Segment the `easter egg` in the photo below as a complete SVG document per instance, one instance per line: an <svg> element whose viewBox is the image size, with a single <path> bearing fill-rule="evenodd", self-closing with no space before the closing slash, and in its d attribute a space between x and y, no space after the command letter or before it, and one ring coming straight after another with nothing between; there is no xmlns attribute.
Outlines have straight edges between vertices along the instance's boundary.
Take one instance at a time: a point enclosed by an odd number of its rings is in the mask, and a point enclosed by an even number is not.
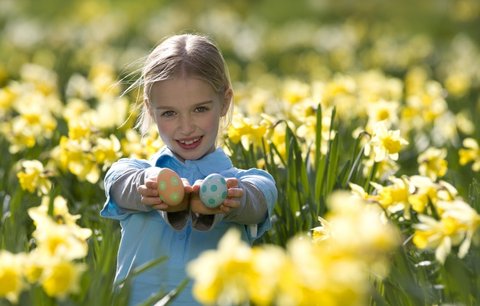
<svg viewBox="0 0 480 306"><path fill-rule="evenodd" d="M226 199L227 195L227 189L226 180L220 175L215 173L207 176L203 181L200 188L200 198L203 203L208 207L213 208L218 207Z"/></svg>
<svg viewBox="0 0 480 306"><path fill-rule="evenodd" d="M157 179L159 196L162 201L169 205L177 205L181 203L183 199L184 195L184 187L183 183L181 179L176 172L170 169L166 168L162 168L158 174Z"/></svg>

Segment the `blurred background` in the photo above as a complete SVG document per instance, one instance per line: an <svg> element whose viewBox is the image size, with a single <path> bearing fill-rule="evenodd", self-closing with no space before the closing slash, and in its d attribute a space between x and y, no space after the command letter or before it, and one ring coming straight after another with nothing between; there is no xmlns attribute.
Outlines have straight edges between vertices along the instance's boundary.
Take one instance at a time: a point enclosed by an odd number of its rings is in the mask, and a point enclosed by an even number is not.
<svg viewBox="0 0 480 306"><path fill-rule="evenodd" d="M326 78L337 72L349 72L377 68L400 77L409 67L417 65L427 67L433 78L447 84L459 96L468 92L471 86L479 86L480 2L475 0L406 0L402 1L304 0L292 1L260 0L207 1L185 0L176 1L156 0L131 1L125 0L75 0L71 1L49 0L0 0L0 85L8 79L17 77L23 62L36 63L56 71L62 86L72 73L87 73L91 66L100 62L110 64L121 72L130 71L149 50L166 35L182 32L200 32L210 35L219 43L229 63L233 81L260 80L266 73L301 78Z"/></svg>

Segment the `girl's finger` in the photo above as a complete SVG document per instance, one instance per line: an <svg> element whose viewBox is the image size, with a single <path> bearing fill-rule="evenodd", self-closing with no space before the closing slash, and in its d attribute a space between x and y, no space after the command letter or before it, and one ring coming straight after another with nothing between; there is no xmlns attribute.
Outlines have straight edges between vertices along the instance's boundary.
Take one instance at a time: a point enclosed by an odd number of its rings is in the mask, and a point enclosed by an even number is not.
<svg viewBox="0 0 480 306"><path fill-rule="evenodd" d="M238 183L238 179L236 178L226 178L227 189L228 188L234 188L239 186Z"/></svg>
<svg viewBox="0 0 480 306"><path fill-rule="evenodd" d="M137 189L138 192L144 197L157 197L159 196L158 189L156 188L149 188L148 186L144 185L140 185Z"/></svg>
<svg viewBox="0 0 480 306"><path fill-rule="evenodd" d="M243 189L239 188L229 188L227 192L227 197L232 198L240 198L242 197L244 193Z"/></svg>
<svg viewBox="0 0 480 306"><path fill-rule="evenodd" d="M222 206L230 208L236 208L240 207L240 201L236 199L232 199L226 198L228 199L225 199L221 206Z"/></svg>

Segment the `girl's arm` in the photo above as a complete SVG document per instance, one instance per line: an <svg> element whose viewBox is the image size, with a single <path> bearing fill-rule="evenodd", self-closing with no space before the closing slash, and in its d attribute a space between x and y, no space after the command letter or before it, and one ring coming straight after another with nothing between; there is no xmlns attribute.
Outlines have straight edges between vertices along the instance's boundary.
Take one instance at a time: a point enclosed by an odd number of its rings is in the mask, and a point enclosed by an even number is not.
<svg viewBox="0 0 480 306"><path fill-rule="evenodd" d="M105 188L112 201L117 204L120 208L135 211L151 211L152 207L141 202L141 195L138 191L138 187L145 184L146 178L154 176L158 173L159 169L151 166L146 162L126 159L122 159L115 163L114 163L107 173L105 180Z"/></svg>
<svg viewBox="0 0 480 306"><path fill-rule="evenodd" d="M268 210L268 204L264 195L254 183L250 181L246 180L240 180L239 184L239 188L243 189L243 195L240 199L240 207L233 209L225 215L224 220L237 223L250 225L253 224L258 224L265 220Z"/></svg>
<svg viewBox="0 0 480 306"><path fill-rule="evenodd" d="M277 191L274 179L267 172L256 169L251 169L244 171L240 171L236 178L227 178L228 193L229 195L222 205L218 208L212 209L191 201L192 205L192 211L197 214L192 215L193 226L200 230L207 230L222 220L247 225L258 230L258 235L252 232L252 237L258 237L270 228L270 217L273 212L273 208L277 200ZM195 201L200 201L197 196Z"/></svg>

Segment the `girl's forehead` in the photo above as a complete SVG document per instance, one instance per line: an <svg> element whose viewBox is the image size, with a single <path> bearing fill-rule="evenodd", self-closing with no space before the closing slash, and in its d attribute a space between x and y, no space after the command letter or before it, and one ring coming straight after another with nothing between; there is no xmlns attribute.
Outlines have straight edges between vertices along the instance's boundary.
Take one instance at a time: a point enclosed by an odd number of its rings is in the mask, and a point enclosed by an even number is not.
<svg viewBox="0 0 480 306"><path fill-rule="evenodd" d="M151 87L150 97L154 103L177 103L180 101L192 103L196 103L213 100L217 96L211 85L207 82L198 78L188 77L181 77L157 82Z"/></svg>

